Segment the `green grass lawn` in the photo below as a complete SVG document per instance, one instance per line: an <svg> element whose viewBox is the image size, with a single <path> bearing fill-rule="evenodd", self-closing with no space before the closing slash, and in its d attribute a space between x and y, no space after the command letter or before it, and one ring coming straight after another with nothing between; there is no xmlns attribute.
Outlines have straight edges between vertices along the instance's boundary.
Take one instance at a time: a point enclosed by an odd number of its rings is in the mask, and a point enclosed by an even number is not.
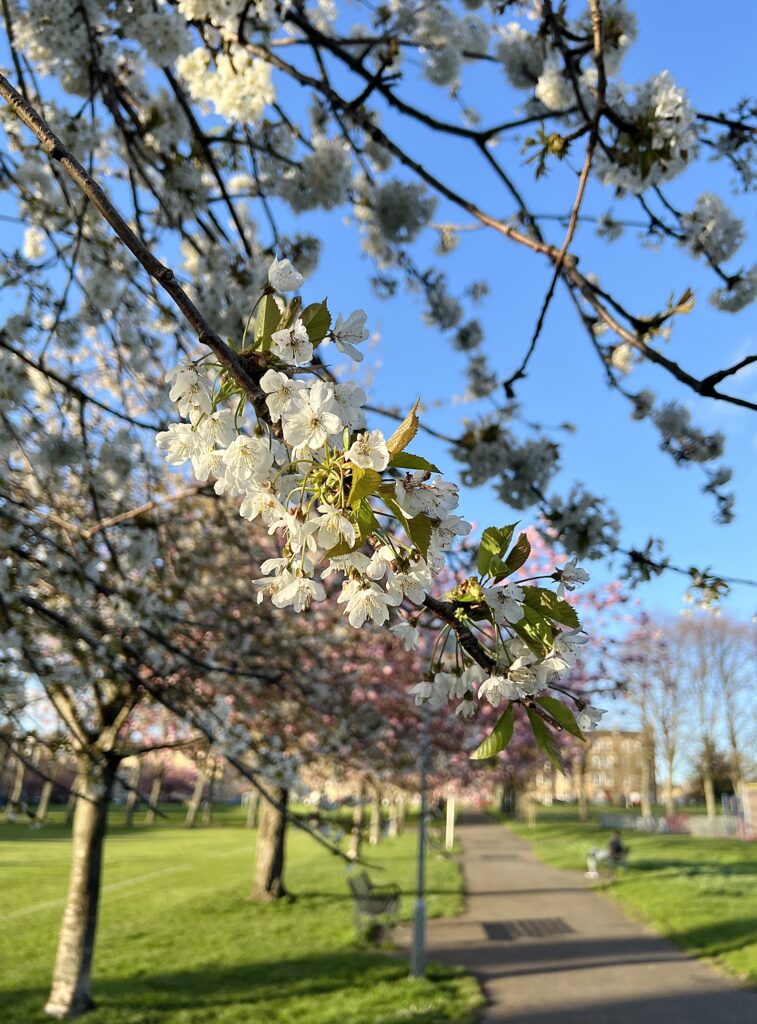
<svg viewBox="0 0 757 1024"><path fill-rule="evenodd" d="M711 957L723 968L752 983L757 984L757 844L727 839L696 838L684 835L650 835L627 831L622 838L630 851L628 867L620 870L615 880L602 884L631 916L648 923L691 954ZM540 809L540 821L532 828L520 823L512 825L513 830L533 844L536 853L550 864L564 869L585 870L586 851L592 846L605 846L611 834L596 823L578 823L574 810L565 808L543 816Z"/></svg>
<svg viewBox="0 0 757 1024"><path fill-rule="evenodd" d="M296 901L264 906L248 903L255 834L243 828L243 812L236 808L215 813L212 826L189 831L180 827L181 810L171 808L168 822L126 830L118 824L123 814L115 808L106 847L103 896L92 984L98 1008L86 1017L88 1024L193 1024L436 1024L471 1021L482 1000L476 982L460 970L432 967L426 980L410 980L404 960L369 950L356 941L343 863L303 834L290 830L286 882ZM30 1024L47 1019L39 1012L46 998L69 867L69 838L56 811L50 824L36 833L24 825L0 825L0 1019L3 1024ZM408 833L364 850L375 882L397 882L403 889L402 916L408 919L412 908L416 837ZM429 862L429 914L451 915L461 910L461 883L457 864L432 856Z"/></svg>

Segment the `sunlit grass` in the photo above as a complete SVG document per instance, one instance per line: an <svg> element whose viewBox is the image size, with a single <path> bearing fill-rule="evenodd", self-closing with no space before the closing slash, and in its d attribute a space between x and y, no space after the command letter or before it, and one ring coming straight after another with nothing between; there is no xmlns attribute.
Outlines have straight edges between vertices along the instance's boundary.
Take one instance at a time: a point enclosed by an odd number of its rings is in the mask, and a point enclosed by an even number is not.
<svg viewBox="0 0 757 1024"><path fill-rule="evenodd" d="M433 968L425 981L412 981L403 960L369 950L357 941L343 863L302 834L290 832L286 881L297 900L264 907L247 902L254 854L254 833L245 829L239 808L215 814L213 826L189 831L179 827L180 811L171 810L169 823L126 830L118 825L121 813L116 808L106 846L103 898L94 973L94 994L99 1007L85 1018L91 1024L258 1024L436 1024L471 1021L481 998L475 981L460 970ZM46 997L68 873L69 837L63 826L55 823L36 833L24 825L0 826L0 1003L2 1024L32 1024L45 1019L40 1011ZM402 916L410 917L415 863L415 835L409 833L365 850L376 882L397 882L403 888ZM432 856L429 865L429 913L448 916L461 908L461 885L457 864Z"/></svg>

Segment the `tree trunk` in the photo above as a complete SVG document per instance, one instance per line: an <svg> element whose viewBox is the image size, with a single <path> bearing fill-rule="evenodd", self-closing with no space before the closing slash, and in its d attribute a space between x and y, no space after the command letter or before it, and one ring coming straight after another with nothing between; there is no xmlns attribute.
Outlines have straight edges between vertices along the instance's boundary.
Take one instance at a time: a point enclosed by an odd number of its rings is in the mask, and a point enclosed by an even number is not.
<svg viewBox="0 0 757 1024"><path fill-rule="evenodd" d="M164 769L161 767L153 779L150 790L149 801L150 805L147 810L145 817L145 824L154 824L157 816L156 811L161 795L163 777Z"/></svg>
<svg viewBox="0 0 757 1024"><path fill-rule="evenodd" d="M589 811L586 787L586 758L584 756L574 759L573 770L575 781L578 806L578 813L579 821L584 822L589 820Z"/></svg>
<svg viewBox="0 0 757 1024"><path fill-rule="evenodd" d="M708 763L703 770L703 784L705 803L708 817L713 818L717 815L717 805L713 779L711 769Z"/></svg>
<svg viewBox="0 0 757 1024"><path fill-rule="evenodd" d="M363 788L361 787L358 796L358 800L353 810L351 834L348 855L350 859L355 860L360 857L360 850L362 838L363 824Z"/></svg>
<svg viewBox="0 0 757 1024"><path fill-rule="evenodd" d="M257 788L253 788L250 792L247 805L246 826L249 830L257 827L260 804L260 794Z"/></svg>
<svg viewBox="0 0 757 1024"><path fill-rule="evenodd" d="M67 801L64 822L64 827L71 827L74 819L77 798L76 791L76 781L71 789Z"/></svg>
<svg viewBox="0 0 757 1024"><path fill-rule="evenodd" d="M13 784L5 811L6 820L13 820L20 812L26 768L25 763L17 753L16 758L15 772Z"/></svg>
<svg viewBox="0 0 757 1024"><path fill-rule="evenodd" d="M47 779L43 785L41 792L40 797L35 816L35 821L40 823L44 822L47 816L48 808L53 786L53 782Z"/></svg>
<svg viewBox="0 0 757 1024"><path fill-rule="evenodd" d="M281 898L287 894L283 881L285 850L286 816L284 812L288 799L288 790L272 786L268 791L272 799L282 806L282 810L270 803L264 797L260 811L256 845L256 859L254 879L250 897L253 901L268 902Z"/></svg>
<svg viewBox="0 0 757 1024"><path fill-rule="evenodd" d="M134 823L134 813L139 797L138 787L141 773L141 766L138 759L130 768L128 775L128 784L130 788L128 789L125 802L125 812L124 825L127 827L132 827Z"/></svg>
<svg viewBox="0 0 757 1024"><path fill-rule="evenodd" d="M57 1019L68 1019L76 1017L93 1007L90 973L94 948L101 877L102 851L106 828L107 811L113 789L113 772L82 762L77 780L78 797L74 814L72 845L72 862L68 894L61 927L50 995L44 1012Z"/></svg>
<svg viewBox="0 0 757 1024"><path fill-rule="evenodd" d="M398 805L396 800L392 800L390 804L387 831L387 836L394 839L399 833L399 814Z"/></svg>
<svg viewBox="0 0 757 1024"><path fill-rule="evenodd" d="M375 789L372 797L370 813L369 836L369 843L373 846L378 845L381 835L381 795L379 790Z"/></svg>
<svg viewBox="0 0 757 1024"><path fill-rule="evenodd" d="M185 820L185 827L192 828L195 826L198 813L202 799L202 795L205 785L206 779L202 770L198 769L194 790L187 809L187 814Z"/></svg>
<svg viewBox="0 0 757 1024"><path fill-rule="evenodd" d="M649 817L653 815L657 797L656 786L655 761L655 745L653 732L650 726L646 725L643 732L642 743L641 790L641 812L643 816Z"/></svg>
<svg viewBox="0 0 757 1024"><path fill-rule="evenodd" d="M667 811L671 815L675 814L675 802L673 796L673 792L674 784L673 777L674 759L670 756L667 760L667 781L666 804Z"/></svg>

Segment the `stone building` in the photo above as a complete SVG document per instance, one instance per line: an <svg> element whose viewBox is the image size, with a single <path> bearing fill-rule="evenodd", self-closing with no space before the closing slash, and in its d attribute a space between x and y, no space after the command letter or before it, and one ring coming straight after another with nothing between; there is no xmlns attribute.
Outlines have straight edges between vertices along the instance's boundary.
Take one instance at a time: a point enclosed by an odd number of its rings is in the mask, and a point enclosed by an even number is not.
<svg viewBox="0 0 757 1024"><path fill-rule="evenodd" d="M643 731L617 730L597 730L586 735L586 743L577 744L572 752L565 755L566 775L557 772L547 763L535 773L530 791L533 798L542 803L567 802L605 803L620 806L633 806L642 804L644 794L654 805L656 794L653 739Z"/></svg>

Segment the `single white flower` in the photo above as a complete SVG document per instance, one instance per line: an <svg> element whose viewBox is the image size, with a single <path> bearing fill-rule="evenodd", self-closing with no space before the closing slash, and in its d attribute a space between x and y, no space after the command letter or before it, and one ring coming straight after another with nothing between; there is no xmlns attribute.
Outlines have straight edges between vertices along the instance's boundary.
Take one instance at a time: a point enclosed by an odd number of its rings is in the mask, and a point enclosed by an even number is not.
<svg viewBox="0 0 757 1024"><path fill-rule="evenodd" d="M226 475L230 483L235 487L245 490L249 484L262 482L267 479L273 465L273 456L267 445L261 438L248 436L240 434L232 442L224 452L223 461L226 467Z"/></svg>
<svg viewBox="0 0 757 1024"><path fill-rule="evenodd" d="M305 610L309 607L312 601L320 602L325 599L325 589L321 583L310 578L299 576L291 576L273 596L272 601L275 607L282 608L290 606L297 612Z"/></svg>
<svg viewBox="0 0 757 1024"><path fill-rule="evenodd" d="M479 699L485 699L494 707L499 706L503 699L509 700L516 700L520 695L518 688L505 676L497 674L493 674L483 681L478 692Z"/></svg>
<svg viewBox="0 0 757 1024"><path fill-rule="evenodd" d="M224 448L230 444L236 435L235 419L233 411L226 409L221 409L209 415L201 415L194 409L190 414L191 420L198 435L202 438L212 447L217 446Z"/></svg>
<svg viewBox="0 0 757 1024"><path fill-rule="evenodd" d="M339 418L333 410L334 406L333 400L334 392L333 386L321 381L315 381L304 400L298 403L291 413L285 413L283 417L283 430L286 441L294 448L308 447L314 450L322 448L330 435L339 433L343 427Z"/></svg>
<svg viewBox="0 0 757 1024"><path fill-rule="evenodd" d="M347 382L334 385L334 410L338 415L343 424L353 430L362 430L366 425L366 418L362 407L367 401L367 396L364 390L358 385L351 382Z"/></svg>
<svg viewBox="0 0 757 1024"><path fill-rule="evenodd" d="M457 506L459 499L457 486L438 477L431 479L427 471L419 470L407 474L395 484L395 497L403 512L409 518L422 513L437 519L442 519Z"/></svg>
<svg viewBox="0 0 757 1024"><path fill-rule="evenodd" d="M420 605L431 588L432 584L432 575L425 562L421 560L410 567L405 571L399 571L390 573L386 586L387 592L397 595L401 600L406 597L415 604Z"/></svg>
<svg viewBox="0 0 757 1024"><path fill-rule="evenodd" d="M317 538L319 546L325 549L330 549L342 543L352 546L356 540L356 534L354 526L351 522L339 509L324 504L317 507L322 516L318 521L318 529Z"/></svg>
<svg viewBox="0 0 757 1024"><path fill-rule="evenodd" d="M390 628L390 632L403 644L406 651L414 650L417 646L420 639L420 631L415 627L406 622L400 622Z"/></svg>
<svg viewBox="0 0 757 1024"><path fill-rule="evenodd" d="M260 386L267 395L266 402L273 423L277 423L281 418L282 414L291 408L304 397L302 392L306 390L306 382L293 379L286 374L269 368L260 380Z"/></svg>
<svg viewBox="0 0 757 1024"><path fill-rule="evenodd" d="M435 524L431 539L431 547L438 552L447 551L454 545L456 537L465 536L471 531L472 525L461 517L456 515L446 515Z"/></svg>
<svg viewBox="0 0 757 1024"><path fill-rule="evenodd" d="M568 631L563 631L556 636L552 648L543 663L546 667L558 673L573 667L576 662L579 648L589 641L589 637L579 629Z"/></svg>
<svg viewBox="0 0 757 1024"><path fill-rule="evenodd" d="M606 712L606 709L600 709L587 705L577 716L577 723L580 729L585 730L596 728L599 723Z"/></svg>
<svg viewBox="0 0 757 1024"><path fill-rule="evenodd" d="M348 580L343 586L337 602L346 604L345 611L352 626L359 629L369 617L375 624L380 625L387 621L389 615L388 608L399 604L400 600L396 595L388 594L381 590L376 584L357 580Z"/></svg>
<svg viewBox="0 0 757 1024"><path fill-rule="evenodd" d="M336 572L344 574L351 573L355 571L362 575L366 572L369 562L368 556L361 552L357 551L344 555L335 557L330 559L327 566L320 575L322 579L326 578Z"/></svg>
<svg viewBox="0 0 757 1024"><path fill-rule="evenodd" d="M522 588L515 584L510 583L502 586L484 589L484 597L486 602L493 611L495 622L502 627L508 623L514 624L520 621L524 615L522 604L524 596Z"/></svg>
<svg viewBox="0 0 757 1024"><path fill-rule="evenodd" d="M431 698L433 691L432 683L427 680L423 680L418 683L408 688L408 693L415 697L415 704L419 706Z"/></svg>
<svg viewBox="0 0 757 1024"><path fill-rule="evenodd" d="M187 416L205 414L209 416L212 412L212 391L208 381L193 363L185 363L177 366L166 375L166 382L175 381L169 393L169 397L177 406L180 415Z"/></svg>
<svg viewBox="0 0 757 1024"><path fill-rule="evenodd" d="M455 709L455 714L456 714L463 718L470 718L475 714L476 708L475 702L471 699L465 698L458 705Z"/></svg>
<svg viewBox="0 0 757 1024"><path fill-rule="evenodd" d="M283 360L298 366L304 365L312 361L313 347L309 340L307 330L301 319L298 318L293 326L272 333L271 337L273 353Z"/></svg>
<svg viewBox="0 0 757 1024"><path fill-rule="evenodd" d="M156 436L156 444L158 448L166 452L166 460L170 465L180 466L194 456L203 454L206 446L189 424L184 423L174 424L169 425L168 430L159 432Z"/></svg>
<svg viewBox="0 0 757 1024"><path fill-rule="evenodd" d="M302 284L304 280L303 276L296 271L289 259L276 260L275 257L268 270L268 280L270 285L275 291L280 292L296 291Z"/></svg>
<svg viewBox="0 0 757 1024"><path fill-rule="evenodd" d="M354 346L368 339L369 332L366 327L367 314L362 310L356 310L345 320L340 313L330 334L338 350L355 361L362 361L364 355Z"/></svg>
<svg viewBox="0 0 757 1024"><path fill-rule="evenodd" d="M265 526L270 526L275 519L284 516L286 510L274 493L271 483L265 482L261 484L256 484L247 491L240 505L239 513L241 517L251 521L260 516Z"/></svg>
<svg viewBox="0 0 757 1024"><path fill-rule="evenodd" d="M345 458L353 464L365 469L372 469L381 473L387 467L389 460L389 453L384 435L380 430L372 430L358 435L356 439L345 454Z"/></svg>
<svg viewBox="0 0 757 1024"><path fill-rule="evenodd" d="M559 584L556 592L558 597L562 597L566 589L569 591L575 591L576 587L589 581L589 573L585 570L577 567L577 557L570 560L561 568L556 569L555 574L559 579Z"/></svg>

